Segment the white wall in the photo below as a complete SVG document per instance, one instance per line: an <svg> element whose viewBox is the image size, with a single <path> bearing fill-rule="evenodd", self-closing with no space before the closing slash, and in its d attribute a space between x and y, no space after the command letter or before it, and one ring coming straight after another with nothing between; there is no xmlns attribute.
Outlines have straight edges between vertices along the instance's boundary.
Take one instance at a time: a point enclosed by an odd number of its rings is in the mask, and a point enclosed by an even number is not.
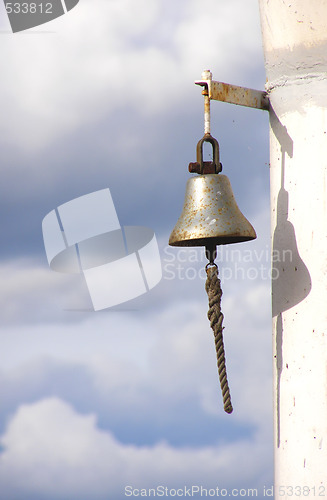
<svg viewBox="0 0 327 500"><path fill-rule="evenodd" d="M281 0L260 0L260 5L268 89L272 108L270 115L272 245L275 271L272 286L274 369L275 461L275 499L286 494L303 497L309 492L305 487L311 488L310 495L327 494L327 71L327 2L322 0L302 0L285 2Z"/></svg>

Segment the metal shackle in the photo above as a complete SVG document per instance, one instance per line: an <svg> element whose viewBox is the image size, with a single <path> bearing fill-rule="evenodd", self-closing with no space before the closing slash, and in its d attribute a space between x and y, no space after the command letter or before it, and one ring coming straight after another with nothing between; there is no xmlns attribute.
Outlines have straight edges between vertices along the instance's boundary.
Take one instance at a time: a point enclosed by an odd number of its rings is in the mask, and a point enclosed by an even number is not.
<svg viewBox="0 0 327 500"><path fill-rule="evenodd" d="M200 174L204 173L203 150L203 146L204 142L208 142L212 145L213 153L213 163L215 167L215 173L218 173L222 171L222 166L220 162L219 155L219 143L212 135L208 133L203 136L203 138L198 141L196 149L197 162L200 166Z"/></svg>

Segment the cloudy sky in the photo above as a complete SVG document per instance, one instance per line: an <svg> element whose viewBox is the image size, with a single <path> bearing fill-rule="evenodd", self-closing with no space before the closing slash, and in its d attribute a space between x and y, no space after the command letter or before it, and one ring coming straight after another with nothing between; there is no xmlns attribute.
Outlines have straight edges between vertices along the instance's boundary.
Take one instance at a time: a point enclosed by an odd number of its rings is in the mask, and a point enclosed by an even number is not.
<svg viewBox="0 0 327 500"><path fill-rule="evenodd" d="M224 331L228 373L234 409L232 416L223 413L212 334L208 321L203 269L206 263L202 250L174 250L166 243L182 208L189 161L195 161L195 145L203 134L203 97L194 82L208 67L216 80L264 90L265 76L257 0L95 0L81 0L75 8L55 21L25 32L12 34L4 6L0 4L1 105L0 130L2 181L0 185L1 222L0 287L1 315L0 500L121 500L141 489L164 487L173 495L186 487L225 488L227 492L257 488L259 499L272 483L272 405L270 311L268 113L212 102L212 134L219 140L224 173L229 176L238 205L257 230L257 241L226 247L219 254L219 267L223 282ZM155 232L159 246L163 275L161 283L144 295L114 309L92 312L85 309L86 291L77 276L52 272L48 265L43 244L42 220L49 212L67 201L109 187L121 225L147 226Z"/></svg>

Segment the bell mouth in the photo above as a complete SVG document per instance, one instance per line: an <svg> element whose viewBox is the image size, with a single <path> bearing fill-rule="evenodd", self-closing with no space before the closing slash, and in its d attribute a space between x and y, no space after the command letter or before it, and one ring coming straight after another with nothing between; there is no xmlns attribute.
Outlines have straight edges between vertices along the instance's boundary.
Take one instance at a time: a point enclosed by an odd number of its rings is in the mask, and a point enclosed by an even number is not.
<svg viewBox="0 0 327 500"><path fill-rule="evenodd" d="M256 239L256 234L252 235L243 236L239 235L227 235L229 236L199 238L193 239L175 240L171 238L169 241L169 246L183 247L204 246L213 245L217 246L222 245L237 243L249 241Z"/></svg>

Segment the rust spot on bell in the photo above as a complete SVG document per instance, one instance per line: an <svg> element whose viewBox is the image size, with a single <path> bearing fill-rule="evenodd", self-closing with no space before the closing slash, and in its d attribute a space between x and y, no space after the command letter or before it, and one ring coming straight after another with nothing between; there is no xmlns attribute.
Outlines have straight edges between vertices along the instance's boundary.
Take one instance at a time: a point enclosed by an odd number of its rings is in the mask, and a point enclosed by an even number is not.
<svg viewBox="0 0 327 500"><path fill-rule="evenodd" d="M251 240L256 238L255 230L239 209L235 200L229 180L227 176L220 174L208 174L190 178L187 183L183 210L170 236L169 244L173 246L206 246L210 243L216 245L232 243Z"/></svg>

